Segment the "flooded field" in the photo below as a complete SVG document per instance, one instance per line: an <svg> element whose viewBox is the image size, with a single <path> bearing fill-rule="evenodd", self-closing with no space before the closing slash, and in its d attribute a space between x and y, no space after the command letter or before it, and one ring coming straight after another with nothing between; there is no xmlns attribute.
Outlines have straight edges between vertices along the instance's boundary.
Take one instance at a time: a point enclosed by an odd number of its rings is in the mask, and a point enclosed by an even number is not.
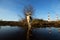
<svg viewBox="0 0 60 40"><path fill-rule="evenodd" d="M46 27L48 28L40 28L32 29L33 40L60 40L60 28L56 28L52 27L50 28Z"/></svg>
<svg viewBox="0 0 60 40"><path fill-rule="evenodd" d="M20 27L16 27L6 26L1 26L0 31L0 40L25 40L26 33L24 29Z"/></svg>
<svg viewBox="0 0 60 40"><path fill-rule="evenodd" d="M0 29L0 40L26 40L26 31L28 31L24 29L20 27L15 26L17 27L5 26L1 26ZM60 28L50 27L52 28L46 27L48 28L38 28L32 29L32 39L30 40L60 40Z"/></svg>

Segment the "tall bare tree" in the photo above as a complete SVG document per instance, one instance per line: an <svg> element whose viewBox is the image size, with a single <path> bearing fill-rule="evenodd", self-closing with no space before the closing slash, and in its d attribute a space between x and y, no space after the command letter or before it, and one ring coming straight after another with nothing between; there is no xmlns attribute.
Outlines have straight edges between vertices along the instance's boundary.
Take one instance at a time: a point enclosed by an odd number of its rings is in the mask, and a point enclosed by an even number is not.
<svg viewBox="0 0 60 40"><path fill-rule="evenodd" d="M26 13L29 13L27 14L33 15L34 10L33 9L32 5L29 5L24 7L24 13L26 17Z"/></svg>
<svg viewBox="0 0 60 40"><path fill-rule="evenodd" d="M27 40L29 40L30 33L31 29L31 23L32 17L31 17L33 14L33 7L30 5L24 8L24 14L27 20L28 27L26 28L28 28L27 31Z"/></svg>

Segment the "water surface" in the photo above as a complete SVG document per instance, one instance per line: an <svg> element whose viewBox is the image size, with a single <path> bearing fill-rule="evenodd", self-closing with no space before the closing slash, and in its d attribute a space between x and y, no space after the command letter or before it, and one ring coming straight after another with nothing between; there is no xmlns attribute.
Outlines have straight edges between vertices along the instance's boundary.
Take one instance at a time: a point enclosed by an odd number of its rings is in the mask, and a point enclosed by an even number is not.
<svg viewBox="0 0 60 40"><path fill-rule="evenodd" d="M38 28L32 29L32 32L33 40L60 40L60 28L56 28L54 27L48 28L49 27L45 28Z"/></svg>
<svg viewBox="0 0 60 40"><path fill-rule="evenodd" d="M25 40L26 36L26 31L28 30L26 30L21 27L13 26L14 27L8 26L0 26L0 40ZM48 28L36 28L32 29L32 39L30 40L60 40L60 28L50 27L52 28L46 27Z"/></svg>
<svg viewBox="0 0 60 40"><path fill-rule="evenodd" d="M14 27L8 26L0 26L0 40L25 40L25 33L26 35L25 29L21 28L23 27L12 26Z"/></svg>

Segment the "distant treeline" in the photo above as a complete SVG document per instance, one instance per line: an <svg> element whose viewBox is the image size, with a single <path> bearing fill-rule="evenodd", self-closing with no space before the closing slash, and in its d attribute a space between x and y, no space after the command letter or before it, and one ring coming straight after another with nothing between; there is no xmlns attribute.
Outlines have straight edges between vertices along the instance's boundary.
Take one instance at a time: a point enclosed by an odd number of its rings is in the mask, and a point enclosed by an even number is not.
<svg viewBox="0 0 60 40"><path fill-rule="evenodd" d="M60 27L60 21L51 21L49 22L45 20L39 19L33 19L32 21L31 19L31 24L32 28L41 27L53 27L51 26L56 27ZM18 21L0 21L0 26L8 26L6 25L10 26L14 26L25 27L25 28L28 27L27 22L25 19L24 20Z"/></svg>

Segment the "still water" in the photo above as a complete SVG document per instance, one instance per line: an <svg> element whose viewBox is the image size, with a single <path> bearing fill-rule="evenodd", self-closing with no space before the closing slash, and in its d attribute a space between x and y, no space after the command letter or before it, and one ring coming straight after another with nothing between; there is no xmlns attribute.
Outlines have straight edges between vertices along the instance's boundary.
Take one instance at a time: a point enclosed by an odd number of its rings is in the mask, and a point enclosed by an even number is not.
<svg viewBox="0 0 60 40"><path fill-rule="evenodd" d="M26 30L21 27L13 26L14 27L8 26L0 26L0 40L25 40L26 36L26 31L28 30ZM32 29L32 40L60 40L60 28L54 28L56 27L47 28L49 27L45 28L36 28Z"/></svg>
<svg viewBox="0 0 60 40"><path fill-rule="evenodd" d="M48 28L38 28L32 29L33 40L60 40L60 28L56 28L52 27L50 28L46 27Z"/></svg>
<svg viewBox="0 0 60 40"><path fill-rule="evenodd" d="M0 26L0 40L25 40L25 36L26 34L25 29L24 29L20 27L15 26L17 27L13 26L15 27L8 26Z"/></svg>

